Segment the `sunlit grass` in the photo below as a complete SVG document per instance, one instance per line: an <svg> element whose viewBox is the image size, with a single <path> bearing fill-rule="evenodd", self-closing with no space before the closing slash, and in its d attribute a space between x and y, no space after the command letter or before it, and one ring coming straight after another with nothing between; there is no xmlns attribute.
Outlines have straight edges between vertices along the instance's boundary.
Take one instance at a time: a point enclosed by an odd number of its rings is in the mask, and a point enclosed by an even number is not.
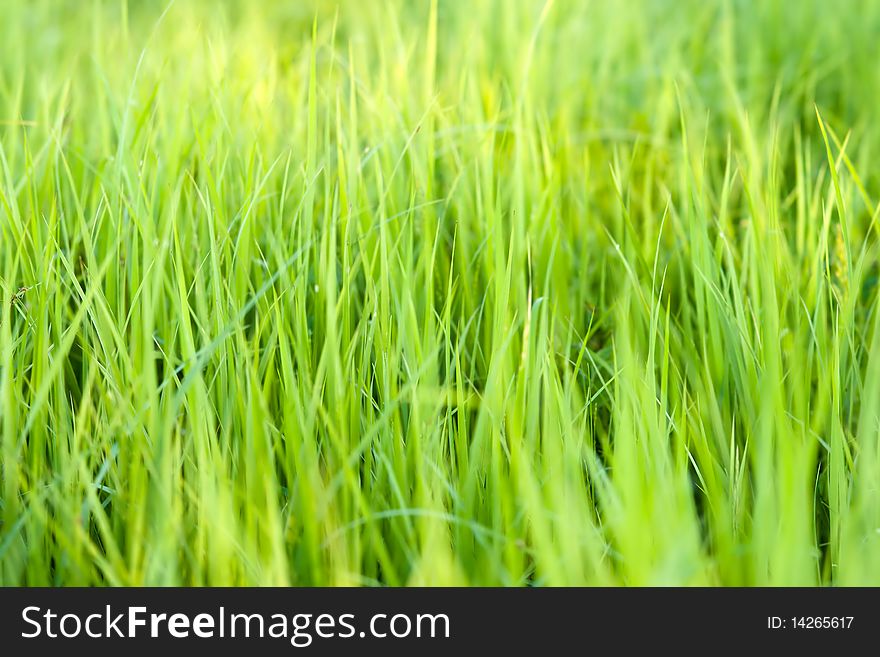
<svg viewBox="0 0 880 657"><path fill-rule="evenodd" d="M874 55L880 4L718 0L395 2L32 2L0 2L0 584L223 585L251 584L682 585L880 584L880 331L877 325L880 133L875 118L880 76Z"/></svg>

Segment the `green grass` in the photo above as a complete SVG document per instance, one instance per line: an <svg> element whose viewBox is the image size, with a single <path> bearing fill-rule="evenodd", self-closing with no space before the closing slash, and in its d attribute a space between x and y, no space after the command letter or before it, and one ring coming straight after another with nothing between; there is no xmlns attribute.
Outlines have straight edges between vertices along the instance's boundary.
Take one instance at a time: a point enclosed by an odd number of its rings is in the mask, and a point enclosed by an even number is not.
<svg viewBox="0 0 880 657"><path fill-rule="evenodd" d="M880 328L878 324L880 70L875 63L880 3L867 1L529 1L155 2L12 0L0 8L0 585L582 585L880 585Z"/></svg>

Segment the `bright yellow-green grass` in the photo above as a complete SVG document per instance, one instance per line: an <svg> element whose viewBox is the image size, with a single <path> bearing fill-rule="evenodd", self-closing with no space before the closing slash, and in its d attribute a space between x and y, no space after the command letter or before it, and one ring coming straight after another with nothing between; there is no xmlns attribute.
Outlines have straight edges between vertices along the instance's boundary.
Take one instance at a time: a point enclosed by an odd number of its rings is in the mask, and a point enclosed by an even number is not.
<svg viewBox="0 0 880 657"><path fill-rule="evenodd" d="M872 0L680 0L527 0L178 2L6 0L0 10L0 585L582 585L880 585L880 329L878 325L880 74L876 54L880 4Z"/></svg>

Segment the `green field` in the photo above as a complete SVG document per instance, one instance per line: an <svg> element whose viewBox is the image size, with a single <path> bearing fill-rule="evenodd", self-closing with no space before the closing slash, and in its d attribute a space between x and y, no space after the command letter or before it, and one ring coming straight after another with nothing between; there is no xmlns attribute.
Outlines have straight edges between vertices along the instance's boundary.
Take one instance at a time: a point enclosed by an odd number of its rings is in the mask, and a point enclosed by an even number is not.
<svg viewBox="0 0 880 657"><path fill-rule="evenodd" d="M8 0L0 12L0 585L880 585L880 226L878 1L528 0L177 2Z"/></svg>

